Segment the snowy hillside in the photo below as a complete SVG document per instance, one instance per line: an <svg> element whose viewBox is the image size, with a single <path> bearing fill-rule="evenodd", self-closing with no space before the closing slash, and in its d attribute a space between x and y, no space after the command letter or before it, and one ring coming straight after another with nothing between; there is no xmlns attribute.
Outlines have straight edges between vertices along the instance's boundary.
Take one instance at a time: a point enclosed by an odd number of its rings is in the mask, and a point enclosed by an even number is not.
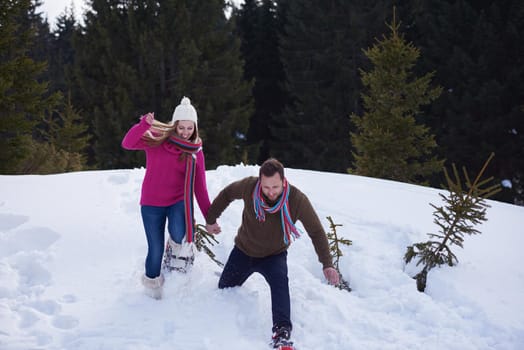
<svg viewBox="0 0 524 350"><path fill-rule="evenodd" d="M138 205L143 169L85 172L44 176L0 176L0 349L167 350L268 349L271 326L269 290L261 275L253 275L242 288L217 290L219 267L204 254L198 254L192 273L188 275L172 274L167 276L163 301L153 300L144 295L140 283L146 246ZM402 258L408 245L427 240L426 232L437 232L429 203L439 203L438 190L398 183L348 175L287 169L287 178L309 196L327 230L329 216L340 225L337 233L353 241L340 262L341 271L350 281L354 292L341 291L326 284L309 238L305 235L291 246L288 257L292 308L293 337L300 350L340 349L363 350L407 349L506 350L524 349L524 265L521 258L524 244L524 208L491 201L487 222L480 226L481 235L466 237L463 250L456 250L460 265L431 270L426 293L419 293L405 269ZM213 248L219 260L226 262L240 218L242 203L238 200L228 208L219 221L223 231L217 238L221 243ZM258 173L258 166L223 166L207 173L211 199L229 182ZM197 208L197 222L204 223Z"/></svg>

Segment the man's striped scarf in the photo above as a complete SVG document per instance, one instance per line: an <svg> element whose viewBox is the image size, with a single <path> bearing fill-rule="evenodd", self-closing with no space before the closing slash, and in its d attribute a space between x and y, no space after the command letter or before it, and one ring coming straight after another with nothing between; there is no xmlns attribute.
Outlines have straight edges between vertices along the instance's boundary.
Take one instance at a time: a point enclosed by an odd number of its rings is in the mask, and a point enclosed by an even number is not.
<svg viewBox="0 0 524 350"><path fill-rule="evenodd" d="M292 221L289 212L289 205L288 200L290 191L290 187L286 179L284 177L283 184L283 191L277 203L271 207L266 203L262 195L260 179L256 183L253 193L253 202L256 218L261 222L265 221L265 213L267 212L272 214L280 211L282 230L283 230L283 239L285 244L288 245L291 243L291 239L296 239L300 237L300 233Z"/></svg>
<svg viewBox="0 0 524 350"><path fill-rule="evenodd" d="M186 154L185 158L186 164L184 184L184 212L186 231L186 241L189 243L194 241L195 228L194 211L194 187L196 167L196 153L202 149L202 142L193 143L176 137L171 137L167 140Z"/></svg>

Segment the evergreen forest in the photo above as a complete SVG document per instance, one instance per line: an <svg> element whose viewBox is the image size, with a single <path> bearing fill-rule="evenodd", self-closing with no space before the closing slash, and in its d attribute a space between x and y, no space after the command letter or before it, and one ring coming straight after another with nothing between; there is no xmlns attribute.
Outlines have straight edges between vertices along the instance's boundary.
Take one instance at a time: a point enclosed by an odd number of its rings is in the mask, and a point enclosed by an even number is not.
<svg viewBox="0 0 524 350"><path fill-rule="evenodd" d="M0 0L0 174L45 174L96 169L115 169L145 166L143 153L122 150L121 141L128 129L146 112L154 112L157 119L166 123L183 96L189 97L197 110L199 131L203 141L207 169L213 169L220 165L259 164L270 156L280 159L287 167L362 175L439 187L446 181L442 169L454 164L476 174L492 151L495 155L485 175L494 177L504 188L492 199L524 205L524 3L520 0L485 1L481 0L244 0L239 8L227 0L86 0L81 15L68 8L51 24L41 11L41 0Z"/></svg>

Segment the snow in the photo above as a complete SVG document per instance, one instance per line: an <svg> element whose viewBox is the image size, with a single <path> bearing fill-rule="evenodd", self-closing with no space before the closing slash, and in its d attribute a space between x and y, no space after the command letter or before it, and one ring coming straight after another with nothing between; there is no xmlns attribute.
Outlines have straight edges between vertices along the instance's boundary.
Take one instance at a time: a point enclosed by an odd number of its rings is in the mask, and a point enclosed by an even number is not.
<svg viewBox="0 0 524 350"><path fill-rule="evenodd" d="M145 296L140 281L146 249L138 202L144 169L93 171L42 176L0 176L0 349L117 349L121 350L172 349L266 349L270 337L271 321L269 290L263 278L255 273L242 287L223 290L217 288L219 267L203 253L198 253L193 271L186 275L175 273L166 276L164 299L158 301ZM484 349L524 349L524 270L520 254L524 241L524 208L489 200L488 221L478 227L482 234L465 238L464 249L455 248L459 265L430 270L426 292L420 293L410 275L413 267L402 263L407 245L427 240L427 232L437 232L429 203L439 204L440 198L436 189L349 175L287 169L287 178L309 196L328 232L328 215L338 224L337 234L353 241L353 246L343 248L340 268L354 290L350 293L327 285L308 236L304 235L291 246L288 258L292 307L293 337L300 350L329 349L440 349L475 350ZM227 260L241 216L242 203L236 200L224 213L220 220L222 231L213 250L221 262ZM227 183L258 173L258 166L221 166L207 172L209 193L212 199ZM197 209L197 222L204 223Z"/></svg>
<svg viewBox="0 0 524 350"><path fill-rule="evenodd" d="M90 8L90 3L85 0L42 0L40 5L37 9L37 13L42 13L43 17L47 18L52 30L55 29L57 18L62 15L68 11L72 8L76 19L79 23L84 24L84 20L83 16L86 11ZM232 2L234 6L238 8L243 4L244 0L233 0Z"/></svg>
<svg viewBox="0 0 524 350"><path fill-rule="evenodd" d="M86 0L43 0L40 5L37 9L37 13L41 12L48 21L52 30L54 30L56 25L57 18L67 12L73 9L75 17L75 19L81 23L83 23L83 14L87 7Z"/></svg>

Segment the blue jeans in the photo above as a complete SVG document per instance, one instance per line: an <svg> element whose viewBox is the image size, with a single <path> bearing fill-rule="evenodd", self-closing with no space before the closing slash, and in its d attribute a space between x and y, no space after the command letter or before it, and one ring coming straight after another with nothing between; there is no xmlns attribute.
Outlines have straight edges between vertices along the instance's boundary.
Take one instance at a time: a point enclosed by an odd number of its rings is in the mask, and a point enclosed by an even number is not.
<svg viewBox="0 0 524 350"><path fill-rule="evenodd" d="M261 274L270 286L272 310L272 316L273 326L288 326L291 330L292 324L290 318L290 298L288 280L287 255L287 250L279 254L261 258L256 258L248 256L235 246L231 252L220 278L218 286L220 289L242 285L252 273L257 272Z"/></svg>
<svg viewBox="0 0 524 350"><path fill-rule="evenodd" d="M182 200L170 206L164 207L142 205L141 209L141 213L147 240L148 250L145 262L145 275L150 278L157 278L160 274L162 261L165 245L165 233L166 219L168 222L168 231L172 240L177 243L181 243L185 234L184 203Z"/></svg>

